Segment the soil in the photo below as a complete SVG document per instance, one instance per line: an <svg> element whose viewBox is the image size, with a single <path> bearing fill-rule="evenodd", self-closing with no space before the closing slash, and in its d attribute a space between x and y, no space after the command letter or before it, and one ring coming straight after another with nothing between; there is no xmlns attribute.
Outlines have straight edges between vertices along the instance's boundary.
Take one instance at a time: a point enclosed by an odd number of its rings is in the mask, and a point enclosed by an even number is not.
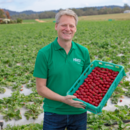
<svg viewBox="0 0 130 130"><path fill-rule="evenodd" d="M45 21L37 19L34 20L40 23L46 22Z"/></svg>

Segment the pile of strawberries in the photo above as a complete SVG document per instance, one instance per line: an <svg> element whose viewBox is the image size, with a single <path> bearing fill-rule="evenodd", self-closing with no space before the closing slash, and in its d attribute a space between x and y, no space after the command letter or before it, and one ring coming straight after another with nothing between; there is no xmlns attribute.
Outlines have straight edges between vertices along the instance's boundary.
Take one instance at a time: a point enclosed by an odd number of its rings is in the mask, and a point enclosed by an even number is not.
<svg viewBox="0 0 130 130"><path fill-rule="evenodd" d="M114 80L117 76L119 72L116 72L110 69L106 68L95 67L92 71L84 81L84 82L78 89L74 94L77 98L89 103L95 106L98 106L110 87Z"/></svg>

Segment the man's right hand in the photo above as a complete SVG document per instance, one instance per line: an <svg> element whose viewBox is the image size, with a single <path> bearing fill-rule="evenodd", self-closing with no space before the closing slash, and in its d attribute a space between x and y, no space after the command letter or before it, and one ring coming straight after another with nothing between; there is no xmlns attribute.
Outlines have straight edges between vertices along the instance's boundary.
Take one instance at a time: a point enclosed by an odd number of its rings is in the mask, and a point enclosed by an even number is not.
<svg viewBox="0 0 130 130"><path fill-rule="evenodd" d="M63 102L64 103L65 103L69 105L77 108L81 108L85 109L85 107L82 102L73 100L73 99L77 97L72 95L68 95L64 97Z"/></svg>

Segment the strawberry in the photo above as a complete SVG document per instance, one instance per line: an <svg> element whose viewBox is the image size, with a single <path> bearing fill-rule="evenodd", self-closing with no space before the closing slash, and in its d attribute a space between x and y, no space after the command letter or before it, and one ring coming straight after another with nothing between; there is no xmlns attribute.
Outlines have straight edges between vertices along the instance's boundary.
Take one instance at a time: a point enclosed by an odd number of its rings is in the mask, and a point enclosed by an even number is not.
<svg viewBox="0 0 130 130"><path fill-rule="evenodd" d="M95 106L98 106L107 92L109 88L118 74L120 72L116 72L110 69L106 68L95 67L92 71L87 77L88 78L84 79L84 82L83 83L74 94L77 98L78 98ZM119 101L122 102L122 100Z"/></svg>

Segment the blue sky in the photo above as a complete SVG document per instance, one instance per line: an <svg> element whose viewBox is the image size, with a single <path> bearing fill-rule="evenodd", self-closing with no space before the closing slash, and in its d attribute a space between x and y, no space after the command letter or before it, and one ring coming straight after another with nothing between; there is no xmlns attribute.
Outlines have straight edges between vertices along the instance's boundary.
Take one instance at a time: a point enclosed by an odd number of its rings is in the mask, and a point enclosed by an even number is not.
<svg viewBox="0 0 130 130"><path fill-rule="evenodd" d="M61 9L72 8L89 7L99 6L116 5L122 6L126 3L127 4L130 6L130 0L0 0L0 8L7 9L14 11L18 11L18 12L27 10L40 11L57 10L63 8Z"/></svg>

